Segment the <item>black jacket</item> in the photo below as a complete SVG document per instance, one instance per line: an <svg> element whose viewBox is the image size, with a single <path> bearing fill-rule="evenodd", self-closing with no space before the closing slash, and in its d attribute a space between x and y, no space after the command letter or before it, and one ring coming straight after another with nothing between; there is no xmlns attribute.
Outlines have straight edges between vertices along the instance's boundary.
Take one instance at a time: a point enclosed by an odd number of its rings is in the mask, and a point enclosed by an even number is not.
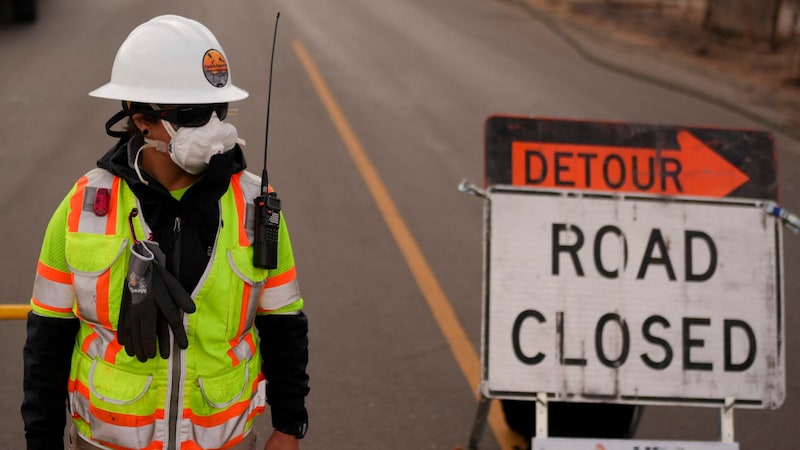
<svg viewBox="0 0 800 450"><path fill-rule="evenodd" d="M125 180L141 203L142 211L153 233L152 237L166 254L167 269L177 277L188 292L192 292L208 264L219 224L219 199L227 190L232 175L246 169L246 164L241 149L237 146L232 150L213 157L203 177L186 191L179 202L169 191L148 174L141 172L147 184L141 181L132 167L132 157L142 143L123 138L97 162L98 166ZM23 353L24 365L24 397L21 409L25 427L28 450L62 448L65 419L65 403L72 350L79 325L77 319L58 319L42 317L30 312L27 327L28 334ZM303 313L296 315L266 316L256 318L256 326L259 332L264 373L268 383L267 390L273 425L278 428L308 421L304 399L308 392L308 377L305 371L308 357L307 318Z"/></svg>

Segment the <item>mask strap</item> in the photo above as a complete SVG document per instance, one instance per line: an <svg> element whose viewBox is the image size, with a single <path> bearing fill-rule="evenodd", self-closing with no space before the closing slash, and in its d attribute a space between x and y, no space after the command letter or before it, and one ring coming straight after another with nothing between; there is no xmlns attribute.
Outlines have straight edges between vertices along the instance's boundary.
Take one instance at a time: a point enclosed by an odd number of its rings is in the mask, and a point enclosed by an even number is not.
<svg viewBox="0 0 800 450"><path fill-rule="evenodd" d="M136 172L139 178L143 183L147 185L148 183L143 177L139 166L139 162L140 156L143 150L149 148L153 148L160 152L165 153L167 152L167 144L164 142L159 140L145 139L145 143L138 149L134 159L133 165Z"/></svg>
<svg viewBox="0 0 800 450"><path fill-rule="evenodd" d="M161 121L165 129L172 139L174 139L177 133L177 129L176 129L175 125L168 121L163 119L161 119Z"/></svg>
<svg viewBox="0 0 800 450"><path fill-rule="evenodd" d="M140 181L146 185L150 185L148 181L144 179L139 166L139 162L140 156L144 148L145 148L150 144L143 144L138 150L135 156L133 165L136 173Z"/></svg>

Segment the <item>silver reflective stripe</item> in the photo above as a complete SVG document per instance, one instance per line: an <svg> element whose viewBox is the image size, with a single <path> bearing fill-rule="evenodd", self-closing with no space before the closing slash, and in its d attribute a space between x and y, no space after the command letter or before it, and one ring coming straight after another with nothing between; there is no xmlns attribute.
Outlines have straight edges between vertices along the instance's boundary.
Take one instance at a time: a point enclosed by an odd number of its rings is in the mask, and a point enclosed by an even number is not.
<svg viewBox="0 0 800 450"><path fill-rule="evenodd" d="M78 416L82 418L91 418L90 406L89 401L82 396L77 389L69 393L70 401L70 411L73 416Z"/></svg>
<svg viewBox="0 0 800 450"><path fill-rule="evenodd" d="M86 350L86 354L91 358L105 359L105 355L107 351L109 344L116 339L116 335L112 331L100 326L92 326L92 329L97 336L91 343Z"/></svg>
<svg viewBox="0 0 800 450"><path fill-rule="evenodd" d="M264 283L260 283L257 285L255 285L251 288L247 302L247 308L245 320L245 324L248 328L252 326L254 322L256 314L258 310L259 301L259 297L261 293L261 287Z"/></svg>
<svg viewBox="0 0 800 450"><path fill-rule="evenodd" d="M125 250L127 245L127 239L123 240L117 253L109 266L94 272L84 272L76 269L68 264L70 270L73 274L73 285L75 292L84 293L91 293L92 299L86 299L84 295L80 296L78 300L78 307L81 318L92 323L99 323L99 319L97 309L97 282L99 277L111 267Z"/></svg>
<svg viewBox="0 0 800 450"><path fill-rule="evenodd" d="M98 315L96 305L96 293L97 275L90 274L86 275L78 273L74 273L74 287L77 292L94 292L92 300L86 301L82 297L78 303L78 307L81 318L87 321L95 324L99 323Z"/></svg>
<svg viewBox="0 0 800 450"><path fill-rule="evenodd" d="M137 442L138 433L136 427L125 427L107 424L97 421L101 425L97 425L93 422L92 429L99 430L102 436L119 436L124 439L131 439L131 442ZM70 443L70 450L92 450L96 449L107 450L111 450L111 447L107 447L91 440L91 439L78 433L73 425L71 435L78 441ZM142 443L146 439L138 438L138 442L128 448L145 448L149 445L151 441L162 441L163 432L159 433L160 427L157 425L164 422L158 421L155 427L152 439L147 439L148 442Z"/></svg>
<svg viewBox="0 0 800 450"><path fill-rule="evenodd" d="M246 204L245 217L245 231L249 242L253 243L255 238L254 239L255 219L255 206L254 202L249 202Z"/></svg>
<svg viewBox="0 0 800 450"><path fill-rule="evenodd" d="M114 441L119 445L123 445L127 448L145 448L154 441L164 441L164 420L156 420L153 425L139 427L123 426L111 424L92 416L90 404L88 400L82 396L77 391L70 393L70 400L71 412L73 416L78 416L86 420L91 420L91 427L93 436L97 439L112 437ZM105 449L109 448L87 438L83 437L86 441L97 448Z"/></svg>
<svg viewBox="0 0 800 450"><path fill-rule="evenodd" d="M121 426L110 424L106 422L98 420L93 420L91 424L92 434L99 439L106 437L113 438L114 443L119 443L125 446L125 448L134 448L138 449L145 448L152 443L153 437L150 433L144 432L146 429L152 431L151 427L139 427Z"/></svg>
<svg viewBox="0 0 800 450"><path fill-rule="evenodd" d="M71 309L73 305L75 295L71 284L66 284L52 281L45 278L37 273L35 277L32 296L38 301L43 304L54 309L62 310Z"/></svg>
<svg viewBox="0 0 800 450"><path fill-rule="evenodd" d="M252 358L253 354L251 346L249 342L243 338L231 349L239 361L246 361ZM246 333L243 337L248 335Z"/></svg>
<svg viewBox="0 0 800 450"><path fill-rule="evenodd" d="M279 286L272 287L265 289L263 294L259 303L259 308L263 310L275 310L295 302L301 298L299 287L299 284L296 279Z"/></svg>
<svg viewBox="0 0 800 450"><path fill-rule="evenodd" d="M254 201L260 194L260 188L261 178L250 172L244 171L240 179L240 185L243 194L246 207L245 216L245 231L250 243L254 242L255 216L255 206Z"/></svg>
<svg viewBox="0 0 800 450"><path fill-rule="evenodd" d="M236 275L247 283L251 287L247 301L248 308L246 312L245 323L246 326L251 326L255 317L259 303L259 298L261 294L262 288L266 280L259 281L253 280L245 275L238 267L233 260L232 252L229 250L227 254L228 262L231 269Z"/></svg>

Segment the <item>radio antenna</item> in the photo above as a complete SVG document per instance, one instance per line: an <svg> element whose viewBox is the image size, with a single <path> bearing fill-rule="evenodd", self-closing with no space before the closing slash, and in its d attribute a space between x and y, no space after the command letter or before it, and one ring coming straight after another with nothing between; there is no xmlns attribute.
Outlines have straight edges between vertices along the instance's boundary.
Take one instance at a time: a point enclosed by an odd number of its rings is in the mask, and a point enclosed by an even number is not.
<svg viewBox="0 0 800 450"><path fill-rule="evenodd" d="M264 156L262 174L261 195L268 195L268 186L267 161L269 134L270 112L271 96L272 78L274 58L276 43L278 24L280 14L279 10L276 15L274 28L273 39L270 62L268 88L268 93L266 117L265 135Z"/></svg>
<svg viewBox="0 0 800 450"><path fill-rule="evenodd" d="M272 47L272 54L270 60L266 123L264 150L264 160L262 174L261 191L260 195L254 199L255 209L254 245L253 262L255 267L267 269L276 269L278 262L278 248L281 208L281 202L274 191L270 193L267 171L267 155L269 132L272 74L278 23L280 12L276 16Z"/></svg>

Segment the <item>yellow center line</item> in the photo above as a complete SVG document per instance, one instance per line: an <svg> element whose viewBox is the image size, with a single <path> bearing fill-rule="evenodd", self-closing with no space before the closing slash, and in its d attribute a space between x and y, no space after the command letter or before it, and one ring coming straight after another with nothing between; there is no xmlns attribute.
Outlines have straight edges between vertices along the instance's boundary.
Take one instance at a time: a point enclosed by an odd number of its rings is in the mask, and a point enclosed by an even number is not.
<svg viewBox="0 0 800 450"><path fill-rule="evenodd" d="M477 398L480 379L480 363L478 355L469 340L451 304L395 204L383 182L327 85L316 65L300 41L293 41L292 46L330 117L384 219L433 315L451 349L457 363ZM498 442L503 449L512 449L523 445L521 438L508 429L497 401L493 401L488 418L488 422ZM469 424L465 424L465 428L469 428Z"/></svg>

